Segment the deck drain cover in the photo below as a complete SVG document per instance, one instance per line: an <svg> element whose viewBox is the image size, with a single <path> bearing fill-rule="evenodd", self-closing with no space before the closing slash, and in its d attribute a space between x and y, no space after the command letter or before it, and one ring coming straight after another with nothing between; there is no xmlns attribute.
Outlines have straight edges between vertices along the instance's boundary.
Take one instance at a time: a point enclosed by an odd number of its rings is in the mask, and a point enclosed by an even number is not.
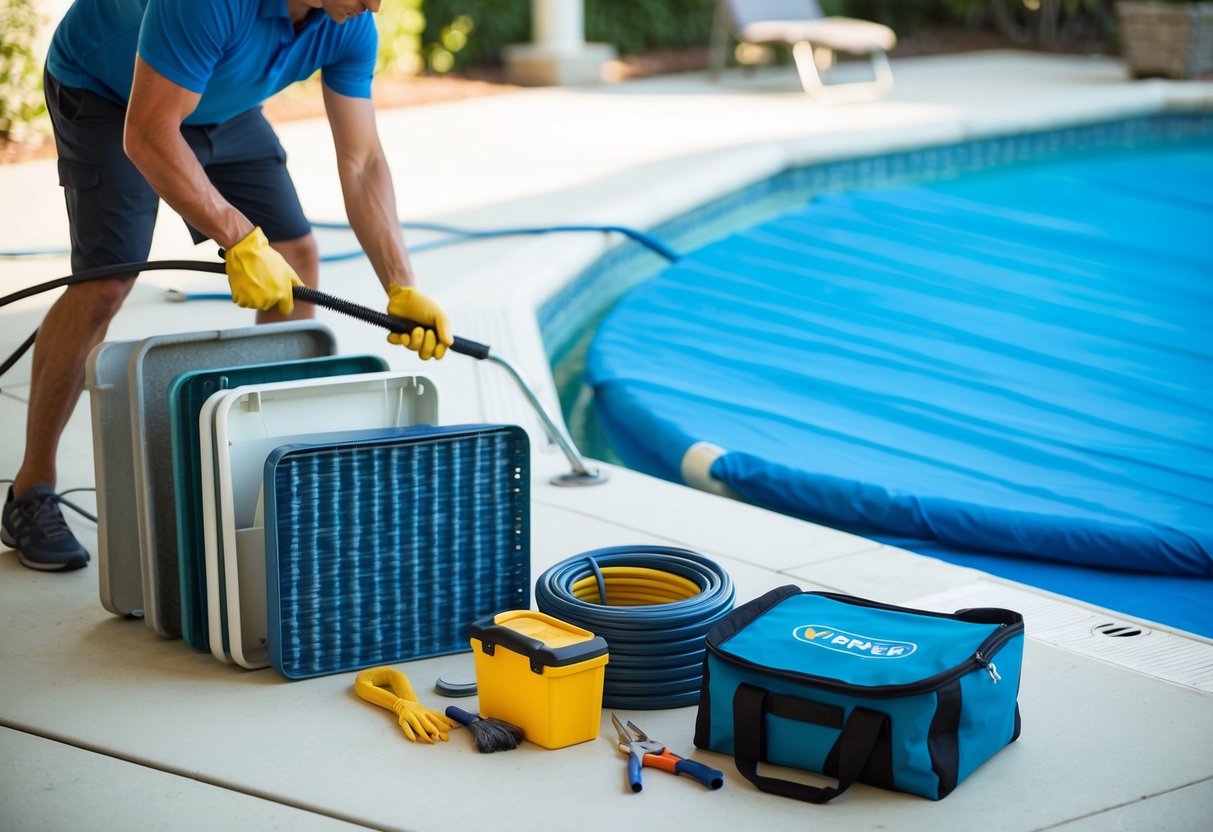
<svg viewBox="0 0 1213 832"><path fill-rule="evenodd" d="M1128 624L1107 622L1097 625L1091 629L1093 633L1109 637L1120 638L1134 637L1149 634L1149 630L1139 625L1132 625Z"/></svg>

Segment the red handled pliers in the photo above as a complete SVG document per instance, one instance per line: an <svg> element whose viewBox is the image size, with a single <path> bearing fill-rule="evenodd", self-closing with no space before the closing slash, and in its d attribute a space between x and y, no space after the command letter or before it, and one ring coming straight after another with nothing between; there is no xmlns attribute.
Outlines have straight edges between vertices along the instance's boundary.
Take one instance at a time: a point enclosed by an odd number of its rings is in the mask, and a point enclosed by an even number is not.
<svg viewBox="0 0 1213 832"><path fill-rule="evenodd" d="M721 788L723 784L723 773L702 763L675 755L659 742L652 740L630 720L626 728L613 713L610 717L619 737L618 749L629 756L627 773L632 792L639 792L643 788L641 772L642 766L654 767L671 773L688 775L713 790Z"/></svg>

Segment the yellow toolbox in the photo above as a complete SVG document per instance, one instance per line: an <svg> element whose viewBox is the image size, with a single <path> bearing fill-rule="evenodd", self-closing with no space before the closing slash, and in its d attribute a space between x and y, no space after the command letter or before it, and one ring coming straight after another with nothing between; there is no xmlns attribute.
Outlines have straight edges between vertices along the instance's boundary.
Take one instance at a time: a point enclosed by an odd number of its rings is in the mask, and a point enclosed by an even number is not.
<svg viewBox="0 0 1213 832"><path fill-rule="evenodd" d="M543 613L523 610L500 613L472 624L470 630L481 717L499 719L521 727L529 741L551 750L595 739L599 734L605 665L608 661L608 645L602 637Z"/></svg>

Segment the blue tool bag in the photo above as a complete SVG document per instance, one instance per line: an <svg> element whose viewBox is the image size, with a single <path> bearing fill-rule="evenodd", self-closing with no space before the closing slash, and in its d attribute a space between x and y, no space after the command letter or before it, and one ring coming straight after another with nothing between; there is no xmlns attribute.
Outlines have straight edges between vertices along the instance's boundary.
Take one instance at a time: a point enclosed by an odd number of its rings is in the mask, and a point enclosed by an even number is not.
<svg viewBox="0 0 1213 832"><path fill-rule="evenodd" d="M994 608L967 609L948 614L899 607L839 594L802 591L791 585L777 588L735 610L709 631L694 745L734 756L738 771L762 791L820 804L840 795L856 781L939 800L1021 732L1017 701L1025 629L1020 613ZM838 779L835 786L815 786L759 774L759 763L796 768Z"/></svg>

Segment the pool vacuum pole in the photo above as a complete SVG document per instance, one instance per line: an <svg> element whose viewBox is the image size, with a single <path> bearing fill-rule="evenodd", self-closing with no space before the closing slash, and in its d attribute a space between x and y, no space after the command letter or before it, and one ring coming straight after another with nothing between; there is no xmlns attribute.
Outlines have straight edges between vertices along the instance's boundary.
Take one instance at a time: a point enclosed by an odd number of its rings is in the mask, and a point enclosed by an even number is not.
<svg viewBox="0 0 1213 832"><path fill-rule="evenodd" d="M455 336L451 351L496 364L506 370L521 390L540 419L550 439L563 451L573 470L549 479L552 484L562 486L582 486L599 484L607 480L606 474L597 469L591 470L576 449L572 441L550 416L532 389L512 363L501 357L492 354L488 345ZM419 325L406 319L400 318L303 286L294 286L293 295L296 300L322 306L397 333L410 332Z"/></svg>
<svg viewBox="0 0 1213 832"><path fill-rule="evenodd" d="M550 417L536 395L515 367L507 360L497 355L489 354L483 359L501 366L512 377L522 391L541 420L549 436L563 451L573 470L567 473L556 476L549 480L553 485L568 486L578 486L593 485L606 481L607 476L598 469L590 470L570 439Z"/></svg>

